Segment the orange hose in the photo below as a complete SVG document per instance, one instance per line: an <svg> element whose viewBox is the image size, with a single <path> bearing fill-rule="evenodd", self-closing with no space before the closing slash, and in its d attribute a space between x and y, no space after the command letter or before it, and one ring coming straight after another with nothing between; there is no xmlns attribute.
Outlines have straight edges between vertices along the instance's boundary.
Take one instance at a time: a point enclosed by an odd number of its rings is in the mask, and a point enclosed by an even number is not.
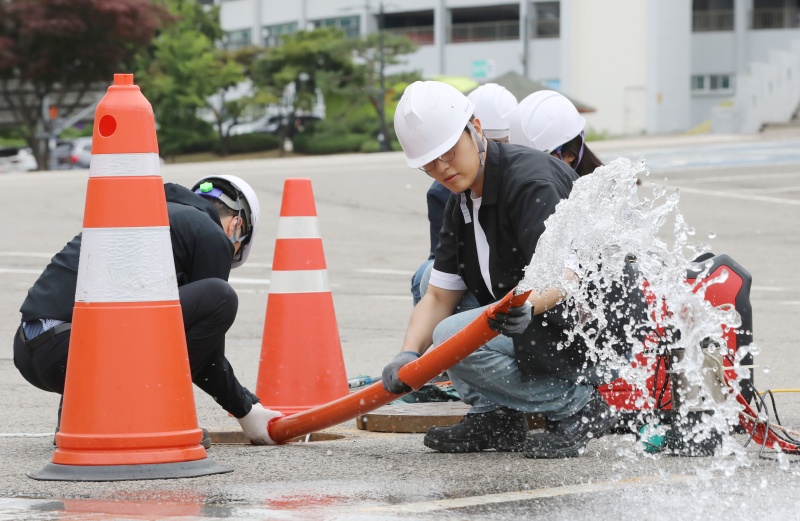
<svg viewBox="0 0 800 521"><path fill-rule="evenodd" d="M528 292L516 296L512 290L504 298L488 308L480 315L450 338L418 359L400 368L398 375L402 381L414 389L418 389L440 373L458 363L480 347L499 334L488 326L488 318L493 318L497 312L507 312L509 307L522 305L528 296ZM269 433L271 438L279 443L336 425L394 401L405 393L395 394L384 390L380 381L359 391L333 401L302 412L275 419L269 425Z"/></svg>

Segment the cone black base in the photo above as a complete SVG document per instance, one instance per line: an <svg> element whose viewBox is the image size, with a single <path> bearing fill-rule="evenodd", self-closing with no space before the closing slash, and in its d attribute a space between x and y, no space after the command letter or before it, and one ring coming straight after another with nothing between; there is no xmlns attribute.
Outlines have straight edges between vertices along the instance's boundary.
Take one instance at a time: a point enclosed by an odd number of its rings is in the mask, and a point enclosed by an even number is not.
<svg viewBox="0 0 800 521"><path fill-rule="evenodd" d="M26 474L35 480L54 481L118 481L186 478L233 472L233 469L217 464L208 458L199 460L184 462L157 464L97 466L64 465L49 463L39 471Z"/></svg>

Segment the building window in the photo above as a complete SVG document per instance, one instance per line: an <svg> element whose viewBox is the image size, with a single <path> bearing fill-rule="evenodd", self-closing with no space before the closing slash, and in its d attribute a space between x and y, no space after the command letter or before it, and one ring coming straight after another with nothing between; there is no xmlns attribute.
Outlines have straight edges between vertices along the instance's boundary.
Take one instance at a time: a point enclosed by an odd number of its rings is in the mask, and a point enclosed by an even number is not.
<svg viewBox="0 0 800 521"><path fill-rule="evenodd" d="M243 30L230 31L226 33L225 40L225 48L228 50L238 50L252 45L251 34L251 29L241 29Z"/></svg>
<svg viewBox="0 0 800 521"><path fill-rule="evenodd" d="M560 35L560 2L540 2L534 4L535 16L535 23L533 35L534 38L558 38Z"/></svg>
<svg viewBox="0 0 800 521"><path fill-rule="evenodd" d="M692 11L692 32L699 32L724 31L729 31L733 30L734 24L734 15L733 0L693 0Z"/></svg>
<svg viewBox="0 0 800 521"><path fill-rule="evenodd" d="M752 29L773 29L796 28L800 27L800 0L754 0L753 5L751 25Z"/></svg>
<svg viewBox="0 0 800 521"><path fill-rule="evenodd" d="M286 23L262 27L262 35L263 45L267 47L273 47L281 45L281 37L287 35L295 33L298 28L297 22Z"/></svg>
<svg viewBox="0 0 800 521"><path fill-rule="evenodd" d="M342 30L347 38L358 38L360 35L360 16L350 16L348 17L329 18L315 21L313 23L315 28L335 27Z"/></svg>
<svg viewBox="0 0 800 521"><path fill-rule="evenodd" d="M423 11L392 13L384 14L383 22L383 26L386 31L392 34L405 36L414 42L419 45L429 45L434 43L434 14L433 10Z"/></svg>
<svg viewBox="0 0 800 521"><path fill-rule="evenodd" d="M489 7L465 8L451 9L452 24L449 29L448 42L453 43L510 40L519 39L520 22L519 17L519 4L511 5L493 5Z"/></svg>
<svg viewBox="0 0 800 521"><path fill-rule="evenodd" d="M733 75L727 74L711 74L707 75L693 75L691 78L691 90L695 93L708 93L721 94L733 92Z"/></svg>

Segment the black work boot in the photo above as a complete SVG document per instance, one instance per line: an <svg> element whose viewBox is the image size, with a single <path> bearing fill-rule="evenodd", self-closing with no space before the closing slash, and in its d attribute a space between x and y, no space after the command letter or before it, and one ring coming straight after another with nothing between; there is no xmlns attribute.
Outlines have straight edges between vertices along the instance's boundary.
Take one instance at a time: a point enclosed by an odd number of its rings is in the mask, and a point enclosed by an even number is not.
<svg viewBox="0 0 800 521"><path fill-rule="evenodd" d="M527 422L524 413L503 407L487 413L468 413L458 424L447 427L433 427L428 430L423 441L424 445L439 452L455 453L478 452L484 450L495 449L499 451L521 451L527 432Z"/></svg>
<svg viewBox="0 0 800 521"><path fill-rule="evenodd" d="M590 401L578 412L567 418L559 421L548 421L544 432L531 434L525 440L523 452L525 457L531 458L552 459L578 457L591 439L597 439L611 431L616 424L618 419L616 414L610 408L600 394L594 390Z"/></svg>

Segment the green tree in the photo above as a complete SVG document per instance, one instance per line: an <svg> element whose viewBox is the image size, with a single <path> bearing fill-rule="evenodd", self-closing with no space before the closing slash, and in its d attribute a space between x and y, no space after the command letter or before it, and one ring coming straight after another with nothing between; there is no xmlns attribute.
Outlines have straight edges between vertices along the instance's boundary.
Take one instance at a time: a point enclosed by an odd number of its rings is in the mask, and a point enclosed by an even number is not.
<svg viewBox="0 0 800 521"><path fill-rule="evenodd" d="M347 80L350 88L344 91L355 101L362 100L366 97L379 119L384 140L385 150L392 150L392 133L388 130L387 119L387 90L386 85L391 85L399 81L408 80L410 74L404 73L389 75L385 75L385 67L403 63L399 57L416 51L416 44L406 37L392 34L376 32L370 34L364 38L349 40L349 46L357 64L352 77Z"/></svg>
<svg viewBox="0 0 800 521"><path fill-rule="evenodd" d="M168 23L170 18L165 10L147 0L38 0L34 1L0 1L0 96L23 131L25 140L33 150L41 169L47 165L48 152L39 136L53 130L54 123L45 109L49 106L58 107L59 117L69 117L92 101L93 97L110 83L114 73L128 70L137 51L149 45L158 29Z"/></svg>
<svg viewBox="0 0 800 521"><path fill-rule="evenodd" d="M245 80L244 69L231 54L217 46L223 35L219 22L219 6L206 8L194 0L164 0L163 3L176 18L177 22L157 36L149 53L140 56L137 62L139 83L152 105L159 125L158 136L161 153L170 156L215 138L210 125L197 115L200 110L210 110L217 125L221 152L226 153L228 135L221 124L233 116L238 117L246 104L242 101L225 101L225 92Z"/></svg>
<svg viewBox="0 0 800 521"><path fill-rule="evenodd" d="M349 79L356 69L346 40L342 31L334 28L326 28L310 31L301 31L291 35L283 36L281 45L273 48L265 49L259 56L254 56L250 73L253 84L273 99L283 99L287 88L292 83L295 88L291 103L287 100L282 101L289 123L282 128L281 135L284 139L294 128L294 122L300 114L310 112L316 103L316 89L320 90L324 96L345 90Z"/></svg>

